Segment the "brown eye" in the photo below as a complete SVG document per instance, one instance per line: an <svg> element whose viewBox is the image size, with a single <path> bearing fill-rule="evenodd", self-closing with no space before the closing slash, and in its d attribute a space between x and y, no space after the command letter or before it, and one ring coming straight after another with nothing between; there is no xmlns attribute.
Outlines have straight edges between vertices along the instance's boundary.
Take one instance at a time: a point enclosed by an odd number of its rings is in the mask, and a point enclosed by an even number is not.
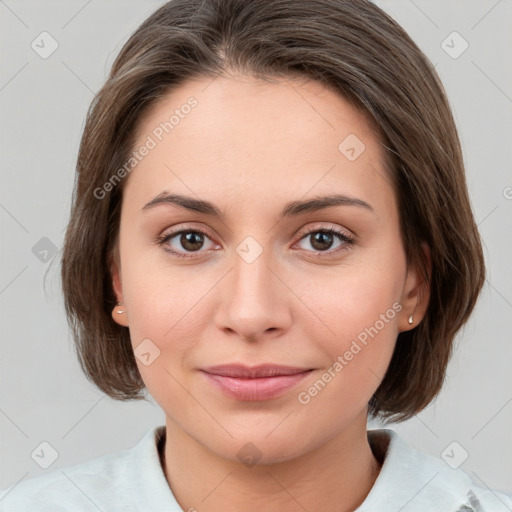
<svg viewBox="0 0 512 512"><path fill-rule="evenodd" d="M311 242L312 247L316 250L322 251L327 250L331 247L334 241L334 237L332 233L330 233L323 231L319 231L309 235Z"/></svg>
<svg viewBox="0 0 512 512"><path fill-rule="evenodd" d="M179 242L183 248L189 251L195 251L199 250L202 246L204 242L202 233L194 232L183 232L179 238Z"/></svg>
<svg viewBox="0 0 512 512"><path fill-rule="evenodd" d="M319 229L310 230L303 235L299 243L304 241L308 241L311 249L306 248L306 250L315 253L326 253L326 255L335 255L346 249L355 242L354 238L343 232L333 228L325 228ZM333 245L336 248L332 249Z"/></svg>
<svg viewBox="0 0 512 512"><path fill-rule="evenodd" d="M193 253L203 254L207 252L207 250L202 250L205 245L205 241L209 240L211 245L214 245L208 234L200 229L195 228L193 229L184 229L167 234L157 239L157 243L170 253L179 257L194 257Z"/></svg>

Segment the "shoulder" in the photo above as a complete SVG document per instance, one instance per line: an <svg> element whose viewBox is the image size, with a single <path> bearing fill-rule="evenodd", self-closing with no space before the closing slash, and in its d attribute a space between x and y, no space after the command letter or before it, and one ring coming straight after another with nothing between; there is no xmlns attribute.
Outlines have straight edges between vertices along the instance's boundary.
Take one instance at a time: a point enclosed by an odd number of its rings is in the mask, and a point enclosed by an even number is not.
<svg viewBox="0 0 512 512"><path fill-rule="evenodd" d="M124 481L124 468L126 464L127 452L119 452L107 455L68 467L51 471L49 473L23 480L6 489L0 491L0 512L12 512L54 510L71 510L84 511L101 509L101 504L108 493L123 496L122 489Z"/></svg>
<svg viewBox="0 0 512 512"><path fill-rule="evenodd" d="M24 479L6 489L0 490L0 512L13 512L66 511L71 510L78 512L105 510L114 510L122 512L133 510L132 487L134 467L141 471L140 463L144 463L143 455L154 443L155 429L151 429L135 447L96 458L60 469L53 470L40 476Z"/></svg>
<svg viewBox="0 0 512 512"><path fill-rule="evenodd" d="M369 430L368 436L372 449L381 455L384 460L380 473L372 489L357 512L363 512L374 510L376 506L380 511L395 510L416 512L436 510L438 512L512 512L512 497L502 492L490 489L477 483L462 469L454 467L444 460L423 452L410 445L394 431L389 429Z"/></svg>

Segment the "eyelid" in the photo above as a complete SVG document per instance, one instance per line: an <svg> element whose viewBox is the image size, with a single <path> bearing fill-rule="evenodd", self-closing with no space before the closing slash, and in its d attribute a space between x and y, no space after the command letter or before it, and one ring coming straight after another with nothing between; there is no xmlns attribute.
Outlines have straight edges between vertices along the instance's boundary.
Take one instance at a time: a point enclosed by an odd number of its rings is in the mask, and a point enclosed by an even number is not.
<svg viewBox="0 0 512 512"><path fill-rule="evenodd" d="M299 237L299 240L312 232L317 231L332 229L339 231L349 238L354 239L356 238L355 234L347 229L331 223L318 221L312 225L308 225L295 232L294 237ZM164 232L160 238L162 238L179 234L183 231L197 231L206 234L210 239L214 240L216 238L208 228L202 226L198 227L189 223L185 223L177 228L173 228L169 233Z"/></svg>
<svg viewBox="0 0 512 512"><path fill-rule="evenodd" d="M332 223L326 222L318 222L300 229L295 236L299 237L301 240L303 236L310 234L312 232L327 230L331 229L343 234L348 238L355 240L356 236L353 232L341 226Z"/></svg>
<svg viewBox="0 0 512 512"><path fill-rule="evenodd" d="M213 235L212 231L207 228L203 226L199 227L192 224L185 223L180 225L176 228L175 227L171 228L169 232L165 231L162 233L161 238L172 236L173 237L182 232L190 232L188 231L198 232L202 233L208 236L210 239L215 240L215 235Z"/></svg>
<svg viewBox="0 0 512 512"><path fill-rule="evenodd" d="M297 240L293 246L300 242L309 235L313 233L323 231L330 232L339 237L346 246L345 250L356 241L356 235L345 228L331 223L318 222L315 224L306 226L300 229L294 236ZM184 223L177 228L173 228L170 232L164 232L156 239L156 243L163 246L167 241L184 232L197 232L206 235L216 245L215 236L212 236L211 231L203 226L197 227L192 224ZM180 257L193 258L195 254L201 255L210 251L183 252L168 248L164 248L164 250ZM345 249L336 249L338 250L316 251L306 251L317 257L334 257Z"/></svg>

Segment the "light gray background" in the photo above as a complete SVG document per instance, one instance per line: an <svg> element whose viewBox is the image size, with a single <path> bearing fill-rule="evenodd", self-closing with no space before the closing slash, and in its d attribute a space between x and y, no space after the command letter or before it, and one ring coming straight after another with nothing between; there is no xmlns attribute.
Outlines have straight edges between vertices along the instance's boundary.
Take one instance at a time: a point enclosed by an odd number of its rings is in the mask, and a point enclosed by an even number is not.
<svg viewBox="0 0 512 512"><path fill-rule="evenodd" d="M165 423L163 412L154 403L118 402L103 395L81 374L67 329L60 290L58 253L53 256L51 243L60 250L69 210L77 151L86 111L96 91L100 88L117 53L134 29L162 2L146 0L51 0L0 0L0 39L1 177L0 206L1 240L0 292L1 323L0 386L0 489L29 477L133 446L151 426ZM450 364L445 387L439 399L417 417L405 423L390 425L411 444L438 457L452 441L459 443L452 454L459 459L465 449L470 455L461 466L481 485L512 493L512 403L510 318L512 313L511 259L512 162L512 69L510 53L512 46L512 1L383 0L376 2L404 27L436 66L452 104L462 140L474 212L485 243L488 277L475 313L458 338L456 354ZM51 56L44 60L30 46L43 30L49 32L60 46ZM37 466L30 454L45 440L59 453L47 471ZM446 39L455 30L470 44L457 59L447 54L441 44L452 46L452 53L461 49L462 39ZM47 269L46 292L42 280Z"/></svg>

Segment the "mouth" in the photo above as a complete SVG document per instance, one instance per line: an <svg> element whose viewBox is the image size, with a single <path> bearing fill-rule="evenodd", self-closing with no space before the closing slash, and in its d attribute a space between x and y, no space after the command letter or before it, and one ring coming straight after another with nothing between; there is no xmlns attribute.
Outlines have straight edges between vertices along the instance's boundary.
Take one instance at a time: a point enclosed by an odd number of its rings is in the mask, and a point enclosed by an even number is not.
<svg viewBox="0 0 512 512"><path fill-rule="evenodd" d="M259 401L272 399L282 395L295 386L311 373L314 369L269 364L265 364L253 367L237 364L230 364L205 368L200 370L209 383L229 397L242 401Z"/></svg>

